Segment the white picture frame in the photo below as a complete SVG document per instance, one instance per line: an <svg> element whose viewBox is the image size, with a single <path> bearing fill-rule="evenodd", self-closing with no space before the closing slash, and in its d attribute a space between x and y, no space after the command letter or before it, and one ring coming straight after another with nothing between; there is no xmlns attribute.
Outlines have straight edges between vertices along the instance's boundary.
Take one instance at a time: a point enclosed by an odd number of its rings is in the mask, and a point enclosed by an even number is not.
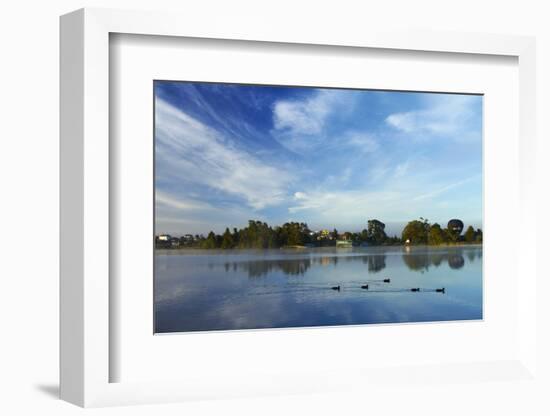
<svg viewBox="0 0 550 416"><path fill-rule="evenodd" d="M206 26L203 20L174 14L96 9L83 9L61 17L61 330L61 398L84 407L188 400L199 398L252 396L261 394L315 392L342 389L342 379L349 378L359 385L367 385L405 375L394 369L382 368L364 374L348 368L336 369L322 383L314 373L298 375L284 372L268 379L231 382L232 374L222 375L216 383L206 377L177 381L135 382L111 382L110 366L117 358L110 348L110 312L114 307L110 293L114 290L109 279L113 260L109 253L110 225L110 190L109 123L109 36L114 33L310 45L331 45L335 47L374 48L458 54L504 55L517 58L519 67L519 210L520 234L516 250L523 276L517 291L518 353L514 359L496 362L485 361L459 365L448 363L418 369L417 378L430 380L437 372L450 380L459 379L477 382L476 372L503 374L508 378L521 380L536 375L536 253L525 242L536 241L535 133L535 43L534 38L504 35L384 31L369 29L330 32L313 26L306 31L258 22L236 26L222 19Z"/></svg>

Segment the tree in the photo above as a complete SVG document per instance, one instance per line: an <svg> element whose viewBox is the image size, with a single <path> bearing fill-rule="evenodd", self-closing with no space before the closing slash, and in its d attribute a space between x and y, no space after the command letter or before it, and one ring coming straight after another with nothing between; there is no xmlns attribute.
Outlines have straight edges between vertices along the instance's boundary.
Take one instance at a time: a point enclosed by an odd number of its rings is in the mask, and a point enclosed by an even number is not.
<svg viewBox="0 0 550 416"><path fill-rule="evenodd" d="M474 242L476 237L476 234L473 227L470 225L467 229L464 235L464 241L470 243Z"/></svg>
<svg viewBox="0 0 550 416"><path fill-rule="evenodd" d="M421 217L420 220L414 220L409 222L405 227L402 233L402 240L406 242L408 240L413 244L428 244L428 235L430 226L427 219Z"/></svg>
<svg viewBox="0 0 550 416"><path fill-rule="evenodd" d="M475 235L475 242L480 243L484 242L483 241L483 233L481 229L477 229Z"/></svg>
<svg viewBox="0 0 550 416"><path fill-rule="evenodd" d="M436 224L431 225L429 230L428 239L428 244L433 245L438 245L442 244L446 242L446 235L444 231L438 223L434 223Z"/></svg>
<svg viewBox="0 0 550 416"><path fill-rule="evenodd" d="M227 227L222 237L221 248L224 249L230 249L234 247L234 242L233 237L231 233Z"/></svg>
<svg viewBox="0 0 550 416"><path fill-rule="evenodd" d="M235 246L238 245L239 241L239 235L240 235L238 230L236 229L238 228L233 228L233 232L232 236L233 242Z"/></svg>
<svg viewBox="0 0 550 416"><path fill-rule="evenodd" d="M310 231L306 223L291 222L289 223L285 223L282 227L278 227L275 231L276 238L274 239L274 243L278 243L278 245L283 246L287 245L290 246L300 246L305 244L311 241Z"/></svg>
<svg viewBox="0 0 550 416"><path fill-rule="evenodd" d="M455 242L459 241L464 225L462 221L459 219L452 219L448 222L447 231L447 232L451 240L451 241Z"/></svg>
<svg viewBox="0 0 550 416"><path fill-rule="evenodd" d="M367 237L367 241L373 244L378 244L376 245L382 244L386 241L387 237L385 230L385 224L380 221L376 219L368 220Z"/></svg>
<svg viewBox="0 0 550 416"><path fill-rule="evenodd" d="M203 248L208 249L213 249L218 248L217 243L216 234L212 231L210 231L207 237L201 244Z"/></svg>

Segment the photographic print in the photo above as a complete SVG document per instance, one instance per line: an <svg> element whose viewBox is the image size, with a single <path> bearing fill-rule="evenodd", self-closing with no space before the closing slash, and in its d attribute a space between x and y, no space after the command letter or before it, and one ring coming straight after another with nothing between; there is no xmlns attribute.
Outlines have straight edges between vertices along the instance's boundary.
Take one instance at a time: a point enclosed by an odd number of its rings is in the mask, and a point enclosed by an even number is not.
<svg viewBox="0 0 550 416"><path fill-rule="evenodd" d="M171 81L154 80L154 231L154 333L380 324L483 319L483 314L482 95Z"/></svg>

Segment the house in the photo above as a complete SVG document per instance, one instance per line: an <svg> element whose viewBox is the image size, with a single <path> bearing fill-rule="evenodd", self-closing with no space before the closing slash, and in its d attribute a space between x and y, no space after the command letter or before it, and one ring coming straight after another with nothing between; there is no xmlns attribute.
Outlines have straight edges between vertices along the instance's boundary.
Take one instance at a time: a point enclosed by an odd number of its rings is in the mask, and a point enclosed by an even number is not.
<svg viewBox="0 0 550 416"><path fill-rule="evenodd" d="M340 240L336 240L336 247L339 248L351 248L353 245L351 240L349 239L338 239Z"/></svg>
<svg viewBox="0 0 550 416"><path fill-rule="evenodd" d="M317 234L317 240L320 240L331 239L330 232L329 230L323 229L324 230L320 230Z"/></svg>
<svg viewBox="0 0 550 416"><path fill-rule="evenodd" d="M162 235L158 235L155 239L155 244L157 248L168 248L172 247L172 243L173 237L167 234L160 234Z"/></svg>

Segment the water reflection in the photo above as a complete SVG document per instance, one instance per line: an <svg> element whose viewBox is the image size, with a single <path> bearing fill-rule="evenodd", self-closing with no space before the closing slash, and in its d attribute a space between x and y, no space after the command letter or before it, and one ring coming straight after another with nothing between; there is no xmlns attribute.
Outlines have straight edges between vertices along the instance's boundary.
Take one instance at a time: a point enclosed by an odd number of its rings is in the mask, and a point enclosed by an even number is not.
<svg viewBox="0 0 550 416"><path fill-rule="evenodd" d="M454 254L449 256L448 261L449 267L452 269L460 269L464 266L465 262L464 257L460 254Z"/></svg>
<svg viewBox="0 0 550 416"><path fill-rule="evenodd" d="M233 268L239 268L247 272L249 278L256 278L265 276L271 273L275 270L282 271L285 275L298 276L304 275L307 270L311 267L311 259L286 259L264 260L260 260L241 262L233 262Z"/></svg>
<svg viewBox="0 0 550 416"><path fill-rule="evenodd" d="M260 256L242 259L237 256L226 256L227 253L219 252L226 257L234 257L233 261L225 261L221 264L218 258L213 257L212 261L207 264L209 271L222 266L226 273L233 272L245 272L250 279L261 278L276 272L289 276L297 277L305 275L311 267L338 267L339 262L351 263L360 262L367 266L367 273L378 273L386 268L388 254L394 258L398 254L402 262L410 271L425 273L432 267L437 268L446 263L450 269L457 270L465 266L465 254L471 264L481 257L481 249L476 249L459 247L441 248L411 247L403 248L377 248L375 253L366 254L360 251L335 251L321 255L315 252L299 254L293 253L282 253L279 257Z"/></svg>
<svg viewBox="0 0 550 416"><path fill-rule="evenodd" d="M235 271L239 270L247 273L249 278L260 278L268 275L276 271L279 271L288 276L303 276L312 266L329 267L337 267L339 262L361 262L367 265L367 271L370 273L378 273L386 267L386 254L366 255L357 255L340 257L336 254L331 256L322 256L318 257L274 259L266 258L253 260L226 262L223 265L226 272L231 270ZM216 263L209 263L209 269L216 267Z"/></svg>
<svg viewBox="0 0 550 416"><path fill-rule="evenodd" d="M185 250L157 251L155 265L155 332L167 332L289 327L375 323L478 319L482 318L482 247L376 247L344 249L276 250L255 251L251 250L219 251ZM445 294L437 293L434 289L445 287ZM411 292L410 288L421 288L420 292ZM336 286L342 287L338 292L330 289ZM361 289L364 284L370 285L368 290Z"/></svg>
<svg viewBox="0 0 550 416"><path fill-rule="evenodd" d="M376 273L382 270L386 267L386 255L384 254L381 254L377 255L365 256L363 259L363 263L366 263L368 266L368 271L374 273Z"/></svg>
<svg viewBox="0 0 550 416"><path fill-rule="evenodd" d="M439 267L445 260L451 269L461 269L465 264L463 247L454 247L443 250L441 249L432 250L428 249L419 249L407 247L404 251L402 258L403 261L410 270L417 271L422 273L428 271L431 266ZM467 247L467 255L471 262L475 259L476 251L481 252L481 249L474 251Z"/></svg>

